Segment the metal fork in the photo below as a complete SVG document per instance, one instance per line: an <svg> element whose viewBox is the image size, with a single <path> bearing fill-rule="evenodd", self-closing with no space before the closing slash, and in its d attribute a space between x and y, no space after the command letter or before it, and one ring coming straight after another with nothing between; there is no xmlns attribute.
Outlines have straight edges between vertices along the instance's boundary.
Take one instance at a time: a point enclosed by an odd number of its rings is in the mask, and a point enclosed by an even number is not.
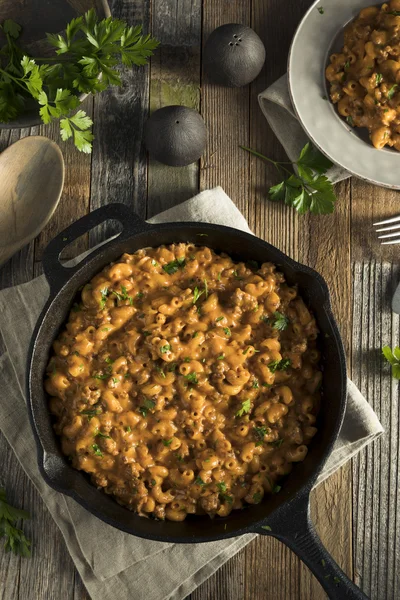
<svg viewBox="0 0 400 600"><path fill-rule="evenodd" d="M373 224L374 227L384 225L389 225L388 227L384 227L377 229L377 233L398 230L398 231L378 236L378 239L388 239L388 241L382 241L381 244L383 245L396 244L400 244L400 216ZM396 222L397 224L392 225Z"/></svg>

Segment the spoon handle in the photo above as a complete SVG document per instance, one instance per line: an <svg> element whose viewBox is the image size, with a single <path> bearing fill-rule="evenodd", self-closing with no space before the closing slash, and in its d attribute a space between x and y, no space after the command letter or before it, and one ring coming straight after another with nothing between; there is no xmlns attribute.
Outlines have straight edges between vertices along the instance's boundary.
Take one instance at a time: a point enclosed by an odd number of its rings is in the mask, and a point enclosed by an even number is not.
<svg viewBox="0 0 400 600"><path fill-rule="evenodd" d="M77 264L75 259L73 266L64 266L60 260L60 256L64 249L75 240L88 232L97 226L109 220L117 221L121 224L122 230L119 236L122 240L136 233L144 231L149 225L136 214L127 206L121 203L111 203L100 208L86 215L72 224L61 232L49 243L44 251L43 258L43 267L45 275L50 285L52 294L63 286L62 285L80 268L80 262ZM101 251L112 241L110 240L97 249L97 253Z"/></svg>

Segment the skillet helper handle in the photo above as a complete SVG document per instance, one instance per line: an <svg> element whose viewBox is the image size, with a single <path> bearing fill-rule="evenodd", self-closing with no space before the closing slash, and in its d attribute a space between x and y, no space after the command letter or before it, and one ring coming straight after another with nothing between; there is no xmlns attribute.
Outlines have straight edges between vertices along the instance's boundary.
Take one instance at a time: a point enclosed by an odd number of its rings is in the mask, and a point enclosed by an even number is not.
<svg viewBox="0 0 400 600"><path fill-rule="evenodd" d="M262 526L257 528L256 532L265 535L270 535L281 541L287 546L302 560L315 576L327 594L330 600L368 600L368 598L341 569L324 547L315 530L310 517L309 495L301 500L295 500L288 508L284 515L280 514L275 520L274 515L266 521L265 530Z"/></svg>
<svg viewBox="0 0 400 600"><path fill-rule="evenodd" d="M92 229L108 220L117 220L122 226L122 230L119 237L124 238L143 231L150 226L127 206L121 203L110 203L84 216L69 226L57 235L45 248L42 261L44 272L52 290L61 288L63 284L67 281L78 267L64 267L61 263L59 259L61 252L72 242ZM102 250L106 245L111 242L107 242L101 245ZM89 255L93 256L93 252Z"/></svg>

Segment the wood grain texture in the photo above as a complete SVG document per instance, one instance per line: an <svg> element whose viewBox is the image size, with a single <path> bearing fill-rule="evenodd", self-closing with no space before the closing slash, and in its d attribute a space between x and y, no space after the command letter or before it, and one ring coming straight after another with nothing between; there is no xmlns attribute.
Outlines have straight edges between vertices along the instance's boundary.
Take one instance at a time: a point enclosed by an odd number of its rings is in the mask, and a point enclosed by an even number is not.
<svg viewBox="0 0 400 600"><path fill-rule="evenodd" d="M150 91L150 113L164 106L180 105L199 110L200 106L200 58L201 36L201 0L154 0L152 11L152 33L160 42L160 46L151 62ZM149 217L191 197L198 191L199 181L199 164L195 163L184 167L171 168L150 158L148 170L148 187L147 216Z"/></svg>
<svg viewBox="0 0 400 600"><path fill-rule="evenodd" d="M142 145L143 125L148 113L149 91L149 67L134 67L130 69L122 69L122 86L110 88L95 97L94 118L94 132L95 138L93 146L91 189L91 210L112 202L120 202L130 205L142 217L146 216L147 169L144 149ZM144 33L150 32L150 2L143 0L114 0L109 3L113 17L122 19L133 25L142 23ZM115 231L115 227L105 225L90 233L89 237L91 246L110 236Z"/></svg>
<svg viewBox="0 0 400 600"><path fill-rule="evenodd" d="M330 284L333 308L340 325L353 378L381 418L387 434L313 493L312 516L324 544L348 574L354 573L355 581L375 600L393 600L400 597L399 402L398 384L393 382L379 355L382 344L399 345L399 319L390 312L391 294L400 277L397 248L380 247L371 223L400 213L399 194L352 179L338 186L339 201L334 216L300 218L294 211L266 200L268 187L278 181L273 168L243 153L238 144L248 145L272 157L285 159L285 154L258 108L257 94L285 72L288 46L297 24L312 0L246 0L115 0L111 4L113 14L134 23L140 22L163 42L149 68L124 73L124 86L86 101L85 110L94 115L96 140L92 157L84 157L69 145L62 145L67 168L65 190L55 216L39 238L13 257L0 271L0 288L22 282L41 272L40 255L48 240L77 217L111 201L121 201L133 207L144 218L185 199L198 189L222 185L246 217L256 234L320 271ZM0 436L1 472L12 501L33 512L34 520L27 527L34 541L35 554L30 562L5 554L0 546L0 600L85 600L89 598L65 548L59 532L3 438ZM321 600L325 597L318 583L296 557L278 541L260 536L192 594L189 600ZM174 102L200 108L209 130L209 146L200 164L183 169L165 168L148 161L141 141L144 122L150 109ZM214 28L229 21L251 25L266 43L267 64L255 82L244 89L228 89L209 84L201 69L201 45ZM0 151L30 131L0 131ZM57 126L31 129L58 141ZM111 230L104 227L91 235L90 244L99 240ZM71 255L87 247L88 239L82 239L76 247L69 249Z"/></svg>

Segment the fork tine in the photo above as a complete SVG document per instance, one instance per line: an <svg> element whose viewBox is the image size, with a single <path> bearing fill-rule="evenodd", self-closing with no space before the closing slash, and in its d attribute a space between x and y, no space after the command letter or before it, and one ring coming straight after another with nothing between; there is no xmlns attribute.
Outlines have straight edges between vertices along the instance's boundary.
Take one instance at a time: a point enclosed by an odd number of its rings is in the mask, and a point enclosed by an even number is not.
<svg viewBox="0 0 400 600"><path fill-rule="evenodd" d="M395 233L386 234L384 235L378 236L378 239L390 238L397 237L399 236L399 232L395 232Z"/></svg>
<svg viewBox="0 0 400 600"><path fill-rule="evenodd" d="M378 229L375 231L378 232L387 231L400 229L400 225L391 225L391 226Z"/></svg>
<svg viewBox="0 0 400 600"><path fill-rule="evenodd" d="M384 225L400 221L400 216L398 216L387 220L375 223L372 225L375 226Z"/></svg>
<svg viewBox="0 0 400 600"><path fill-rule="evenodd" d="M400 239L396 239L398 240L393 240L385 242L381 242L381 245L399 244L400 244Z"/></svg>

